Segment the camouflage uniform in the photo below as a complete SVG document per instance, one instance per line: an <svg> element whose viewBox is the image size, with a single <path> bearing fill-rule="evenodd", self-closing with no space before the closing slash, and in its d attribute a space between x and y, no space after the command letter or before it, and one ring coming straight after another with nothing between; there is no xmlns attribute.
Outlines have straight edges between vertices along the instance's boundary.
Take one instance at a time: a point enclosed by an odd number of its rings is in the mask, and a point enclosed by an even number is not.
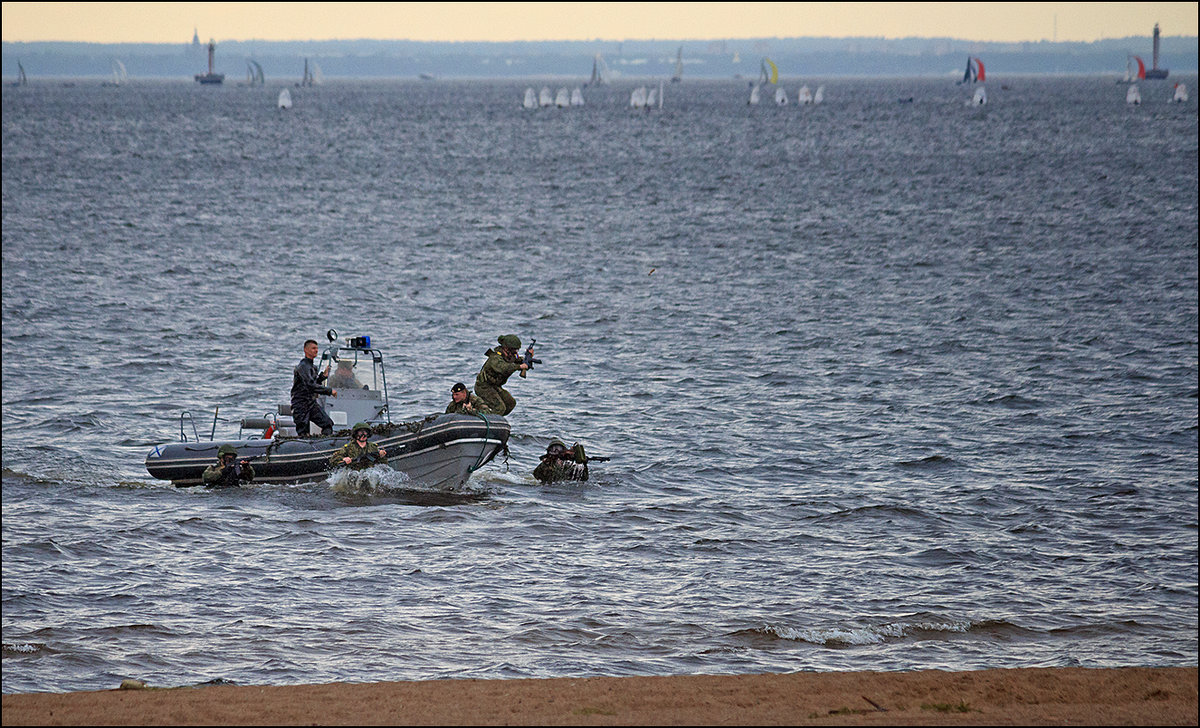
<svg viewBox="0 0 1200 728"><path fill-rule="evenodd" d="M445 413L450 414L466 414L470 415L478 413L490 413L486 405L479 397L473 394L468 394L468 400L461 403L453 401L446 408ZM467 410L468 403L472 411Z"/></svg>
<svg viewBox="0 0 1200 728"><path fill-rule="evenodd" d="M219 461L203 470L202 481L206 488L222 488L237 487L243 482L249 482L253 480L256 473L250 464L243 465L235 459L228 467L223 464L223 456L227 453L237 455L232 446L224 445L219 449Z"/></svg>
<svg viewBox="0 0 1200 728"><path fill-rule="evenodd" d="M356 441L352 440L341 448L330 457L329 462L331 467L346 467L353 470L361 470L369 468L377 464L387 464L387 457L379 455L379 448L376 443L368 442L365 448L359 446ZM342 460L348 456L351 460L350 465L346 465Z"/></svg>
<svg viewBox="0 0 1200 728"><path fill-rule="evenodd" d="M512 374L520 371L520 363L516 358L509 360L501 352L490 349L486 353L487 359L477 376L474 388L475 393L482 401L484 407L480 411L486 414L508 415L515 407L515 399L503 386ZM513 349L520 349L520 340L511 334L499 337L499 343Z"/></svg>
<svg viewBox="0 0 1200 728"><path fill-rule="evenodd" d="M534 471L534 477L542 483L550 483L560 481L587 481L589 476L587 464L588 460L583 445L576 443L570 450L565 448L565 444L558 440L553 440L547 453L541 457L541 461ZM548 451L556 445L560 445L564 450L560 455L554 455Z"/></svg>

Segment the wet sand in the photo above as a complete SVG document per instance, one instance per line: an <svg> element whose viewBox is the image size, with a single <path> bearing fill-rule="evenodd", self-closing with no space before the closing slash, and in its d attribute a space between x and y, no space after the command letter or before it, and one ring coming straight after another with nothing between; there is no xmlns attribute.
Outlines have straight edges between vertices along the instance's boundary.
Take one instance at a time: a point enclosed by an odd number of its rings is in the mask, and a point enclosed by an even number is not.
<svg viewBox="0 0 1200 728"><path fill-rule="evenodd" d="M3 695L2 725L366 725L389 724L438 725L762 725L785 724L878 725L1197 725L1197 668L1098 668L1040 668L962 672L872 672L508 680L468 680L287 686L221 686Z"/></svg>

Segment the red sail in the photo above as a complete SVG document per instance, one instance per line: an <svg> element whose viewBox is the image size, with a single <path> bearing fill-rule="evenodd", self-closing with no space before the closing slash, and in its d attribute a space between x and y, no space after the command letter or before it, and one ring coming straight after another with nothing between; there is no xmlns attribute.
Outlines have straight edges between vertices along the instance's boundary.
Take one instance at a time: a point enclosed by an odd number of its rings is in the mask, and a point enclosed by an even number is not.
<svg viewBox="0 0 1200 728"><path fill-rule="evenodd" d="M1146 80L1144 63L1140 57L1134 55L1134 58L1137 62L1138 67L1138 71L1137 78L1141 80Z"/></svg>
<svg viewBox="0 0 1200 728"><path fill-rule="evenodd" d="M979 82L985 82L985 70L984 65L981 59L975 58L976 63L978 67L978 72L976 80Z"/></svg>

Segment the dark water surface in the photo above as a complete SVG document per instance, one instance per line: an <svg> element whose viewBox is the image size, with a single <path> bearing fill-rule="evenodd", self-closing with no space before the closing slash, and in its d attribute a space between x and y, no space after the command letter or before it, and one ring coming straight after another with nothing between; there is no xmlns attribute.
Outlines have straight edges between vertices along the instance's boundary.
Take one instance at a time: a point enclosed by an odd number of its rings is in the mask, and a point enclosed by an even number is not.
<svg viewBox="0 0 1200 728"><path fill-rule="evenodd" d="M201 88L185 83L3 89L3 692L109 689L128 676L167 686L226 679L243 685L419 679L1048 666L1195 665L1197 660L1197 104L1169 105L1170 85L1146 83L1139 108L1108 78L1013 78L978 110L952 81L830 80L821 106L747 106L744 81L670 85L662 111L630 111L629 84L587 90L584 108L521 110L525 83L338 83L292 91L294 109L276 109L277 88ZM387 352L394 418L412 419L444 408L452 382L471 380L499 333L538 338L541 366L509 387L517 398L510 457L474 475L461 502L418 506L383 489L348 494L331 482L216 492L177 489L149 478L141 463L152 445L177 438L181 410L228 437L241 416L264 414L285 398L303 339L367 333ZM530 472L554 435L611 457L586 484L538 487Z"/></svg>

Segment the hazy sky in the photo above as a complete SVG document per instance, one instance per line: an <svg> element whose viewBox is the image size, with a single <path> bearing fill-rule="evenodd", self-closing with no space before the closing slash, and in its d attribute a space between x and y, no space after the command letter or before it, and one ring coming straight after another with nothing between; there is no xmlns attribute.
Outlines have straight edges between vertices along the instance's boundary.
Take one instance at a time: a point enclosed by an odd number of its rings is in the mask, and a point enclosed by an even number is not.
<svg viewBox="0 0 1200 728"><path fill-rule="evenodd" d="M189 42L195 28L203 40L402 39L436 41L703 39L806 36L947 37L983 41L1081 41L1149 34L1155 22L1161 23L1164 35L1196 35L1198 22L1197 3L504 3L40 3L4 2L1 34L4 41Z"/></svg>

